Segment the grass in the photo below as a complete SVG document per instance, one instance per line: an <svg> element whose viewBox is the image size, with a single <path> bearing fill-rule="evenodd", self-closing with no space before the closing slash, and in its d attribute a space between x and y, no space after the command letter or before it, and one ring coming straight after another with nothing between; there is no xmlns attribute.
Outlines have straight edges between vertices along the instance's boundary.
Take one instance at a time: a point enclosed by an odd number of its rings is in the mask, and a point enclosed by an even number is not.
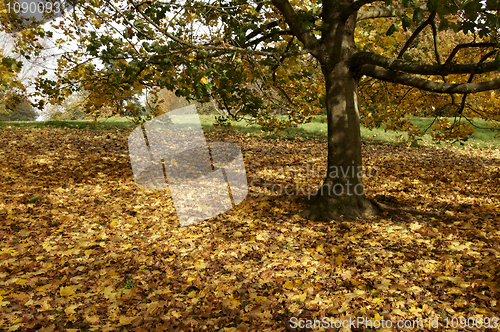
<svg viewBox="0 0 500 332"><path fill-rule="evenodd" d="M99 124L96 124L89 120L53 121L30 121L8 122L0 122L0 127L4 126L21 127L43 127L107 129L113 128L130 129L137 127L133 122L126 118L109 118L107 119L99 119ZM316 138L322 140L326 140L327 134L327 126L325 122L325 116L316 116L311 123L305 124L276 133L264 133L264 137L271 139L279 138L293 139L297 137L310 138ZM477 127L465 145L477 148L500 148L500 141L498 138L500 131L488 129L489 125L485 120L478 119L473 122ZM403 132L385 131L385 128L378 128L371 130L361 126L361 134L363 142L375 144L401 144L402 141L401 136L407 138L407 134ZM260 126L256 125L249 125L244 121L240 122L231 122L234 129L245 134L261 134ZM200 120L202 125L205 130L218 130L214 125L214 115L200 115ZM412 119L412 122L421 129L424 130L431 125L433 118L425 118L417 117ZM429 144L433 142L431 137L428 132L418 144ZM460 143L454 143L455 146L460 146ZM442 142L441 146L447 145Z"/></svg>
<svg viewBox="0 0 500 332"><path fill-rule="evenodd" d="M131 121L126 118L109 118L107 119L99 119L99 124L95 124L92 120L60 120L38 121L0 121L0 127L10 126L13 127L35 127L40 128L44 127L57 128L69 128L82 129L86 128L97 129L124 128L122 129L133 129L136 125Z"/></svg>

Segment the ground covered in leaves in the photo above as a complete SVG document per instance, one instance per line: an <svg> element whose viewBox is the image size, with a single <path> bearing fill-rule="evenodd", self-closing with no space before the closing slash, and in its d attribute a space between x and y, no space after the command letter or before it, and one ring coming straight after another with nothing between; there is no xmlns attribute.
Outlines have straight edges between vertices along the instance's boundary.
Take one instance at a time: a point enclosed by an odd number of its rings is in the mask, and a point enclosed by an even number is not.
<svg viewBox="0 0 500 332"><path fill-rule="evenodd" d="M248 174L250 194L238 207L212 219L187 227L179 227L172 201L166 192L140 189L134 183L127 148L128 131L116 130L23 129L3 128L0 139L0 331L249 331L322 330L344 324L344 331L369 330L366 325L350 325L349 320L363 319L386 324L376 331L390 330L388 320L395 329L401 320L407 326L401 330L447 330L473 330L475 323L494 328L495 317L500 317L500 246L499 151L426 147L410 148L386 145L365 145L363 149L365 166L374 170L365 180L367 195L394 208L380 218L352 221L341 220L328 223L313 223L295 216L304 206L300 196L280 194L280 188L289 183L298 188L312 184L311 193L321 180L319 167L326 159L326 143L313 140L269 140L232 133L211 132L208 140L237 142L242 148Z"/></svg>

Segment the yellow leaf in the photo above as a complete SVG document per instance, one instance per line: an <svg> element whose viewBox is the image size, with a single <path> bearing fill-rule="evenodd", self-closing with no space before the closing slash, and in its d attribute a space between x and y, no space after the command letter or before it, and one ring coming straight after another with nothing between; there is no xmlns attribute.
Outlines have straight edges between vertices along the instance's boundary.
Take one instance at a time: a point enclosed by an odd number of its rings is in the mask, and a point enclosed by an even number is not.
<svg viewBox="0 0 500 332"><path fill-rule="evenodd" d="M289 290L293 289L293 283L290 281L286 281L283 287L284 288Z"/></svg>
<svg viewBox="0 0 500 332"><path fill-rule="evenodd" d="M131 323L135 318L136 317L121 316L119 317L120 323L120 325L127 325Z"/></svg>
<svg viewBox="0 0 500 332"><path fill-rule="evenodd" d="M204 85L208 84L208 80L204 77L203 76L200 80L200 82Z"/></svg>
<svg viewBox="0 0 500 332"><path fill-rule="evenodd" d="M320 252L324 251L324 247L322 243L320 246L319 244L316 248L316 251Z"/></svg>
<svg viewBox="0 0 500 332"><path fill-rule="evenodd" d="M192 275L188 277L187 280L189 282L191 282L197 279L197 277L193 275Z"/></svg>
<svg viewBox="0 0 500 332"><path fill-rule="evenodd" d="M393 310L392 313L393 314L399 315L401 316L405 316L406 314L401 310L397 308Z"/></svg>
<svg viewBox="0 0 500 332"><path fill-rule="evenodd" d="M181 313L180 315L177 311L173 311L172 310L171 315L176 318L180 318L181 317Z"/></svg>
<svg viewBox="0 0 500 332"><path fill-rule="evenodd" d="M335 262L337 265L341 265L344 259L343 259L342 255L340 255L335 258Z"/></svg>
<svg viewBox="0 0 500 332"><path fill-rule="evenodd" d="M22 279L20 278L15 281L15 282L17 285L24 286L27 282L27 280L26 279Z"/></svg>
<svg viewBox="0 0 500 332"><path fill-rule="evenodd" d="M104 294L105 298L106 298L112 301L116 300L116 292L114 290L113 286L107 286L104 290Z"/></svg>
<svg viewBox="0 0 500 332"><path fill-rule="evenodd" d="M76 293L72 290L71 286L67 286L65 287L61 287L60 290L60 295L63 296L70 296Z"/></svg>
<svg viewBox="0 0 500 332"><path fill-rule="evenodd" d="M193 290L194 291L192 291L187 295L189 298L193 298L196 297L197 293L197 292Z"/></svg>
<svg viewBox="0 0 500 332"><path fill-rule="evenodd" d="M147 312L151 315L155 315L156 312L159 307L159 305L158 301L153 301L155 302L148 303L147 306Z"/></svg>
<svg viewBox="0 0 500 332"><path fill-rule="evenodd" d="M79 305L71 305L65 309L65 313L68 314L76 314L75 309L79 307Z"/></svg>
<svg viewBox="0 0 500 332"><path fill-rule="evenodd" d="M205 269L208 264L209 263L205 262L201 261L202 262L196 262L194 265L195 269L200 270L201 270Z"/></svg>

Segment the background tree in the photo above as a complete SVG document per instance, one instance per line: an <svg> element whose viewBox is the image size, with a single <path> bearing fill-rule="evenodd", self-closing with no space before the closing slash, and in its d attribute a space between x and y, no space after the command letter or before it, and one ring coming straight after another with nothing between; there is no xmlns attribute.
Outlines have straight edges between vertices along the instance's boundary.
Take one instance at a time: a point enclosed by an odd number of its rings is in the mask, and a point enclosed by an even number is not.
<svg viewBox="0 0 500 332"><path fill-rule="evenodd" d="M28 102L32 103L35 98L29 98L37 95L33 88L33 82L39 71L50 69L48 64L50 63L55 51L54 46L50 42L51 33L46 31L40 26L38 26L34 23L26 23L20 24L18 20L13 17L8 15L8 10L5 4L10 1L2 1L0 5L0 55L3 67L0 70L2 74L2 84L0 88L1 92L2 100L0 107L0 114L4 120L17 120L15 119L35 120L38 116L34 109L26 104ZM43 106L43 102L37 106Z"/></svg>
<svg viewBox="0 0 500 332"><path fill-rule="evenodd" d="M21 71L23 64L22 62L12 57L8 56L10 52L9 47L9 40L6 34L3 34L0 38L1 43L0 54L0 117L3 121L11 119L11 116L17 111L16 106L22 102L25 96L25 88L22 81L18 75Z"/></svg>
<svg viewBox="0 0 500 332"><path fill-rule="evenodd" d="M231 115L253 116L265 129L286 127L309 121L310 117L326 109L328 128L328 170L325 180L310 206L302 215L314 220L332 220L336 215L367 216L379 213L379 206L364 195L363 186L360 130L359 83L364 76L392 84L407 86L419 91L461 96L500 88L498 44L499 0L459 0L397 1L351 0L299 1L295 0L249 1L125 1L119 2L95 0L88 2L79 0L70 18L60 22L57 27L67 35L78 39L78 50L66 55L59 65L59 80L39 79L39 89L56 100L76 87L96 93L91 102L98 105L108 98L108 92L122 98L136 91L152 88L174 90L176 95L205 102L212 98ZM423 60L411 55L410 51L426 29L431 31L431 49L434 57ZM451 52L445 55L439 46L443 43L437 31L444 31L452 34L460 32L474 37L472 42L446 46ZM371 100L378 113L382 111L376 106L383 101L375 94ZM91 61L92 57L100 60L104 69L98 69ZM356 34L363 29L367 40L357 40ZM400 113L391 110L380 116L390 118ZM387 46L367 42L381 37ZM276 117L286 109L288 118ZM400 25L408 34L397 34ZM27 41L33 51L38 47ZM462 52L475 55L461 56ZM491 118L499 117L494 111Z"/></svg>
<svg viewBox="0 0 500 332"><path fill-rule="evenodd" d="M85 101L87 97L88 93L84 91L77 91L72 94L68 97L59 105L46 104L44 110L43 114L45 119L52 120L78 120L87 119L88 115L85 111Z"/></svg>
<svg viewBox="0 0 500 332"><path fill-rule="evenodd" d="M16 105L10 109L6 109L5 102L0 103L0 121L33 121L37 119L39 115L29 101L24 100Z"/></svg>

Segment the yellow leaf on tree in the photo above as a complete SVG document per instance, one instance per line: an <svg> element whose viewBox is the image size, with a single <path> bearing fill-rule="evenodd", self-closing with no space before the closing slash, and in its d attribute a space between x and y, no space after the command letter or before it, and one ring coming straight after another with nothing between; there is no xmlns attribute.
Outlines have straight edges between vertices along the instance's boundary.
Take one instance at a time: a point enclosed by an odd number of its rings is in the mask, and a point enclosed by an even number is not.
<svg viewBox="0 0 500 332"><path fill-rule="evenodd" d="M200 82L204 85L208 84L208 80L204 77L203 76L200 80Z"/></svg>
<svg viewBox="0 0 500 332"><path fill-rule="evenodd" d="M284 285L283 284L283 288L290 290L293 289L293 283L290 281L286 281Z"/></svg>

